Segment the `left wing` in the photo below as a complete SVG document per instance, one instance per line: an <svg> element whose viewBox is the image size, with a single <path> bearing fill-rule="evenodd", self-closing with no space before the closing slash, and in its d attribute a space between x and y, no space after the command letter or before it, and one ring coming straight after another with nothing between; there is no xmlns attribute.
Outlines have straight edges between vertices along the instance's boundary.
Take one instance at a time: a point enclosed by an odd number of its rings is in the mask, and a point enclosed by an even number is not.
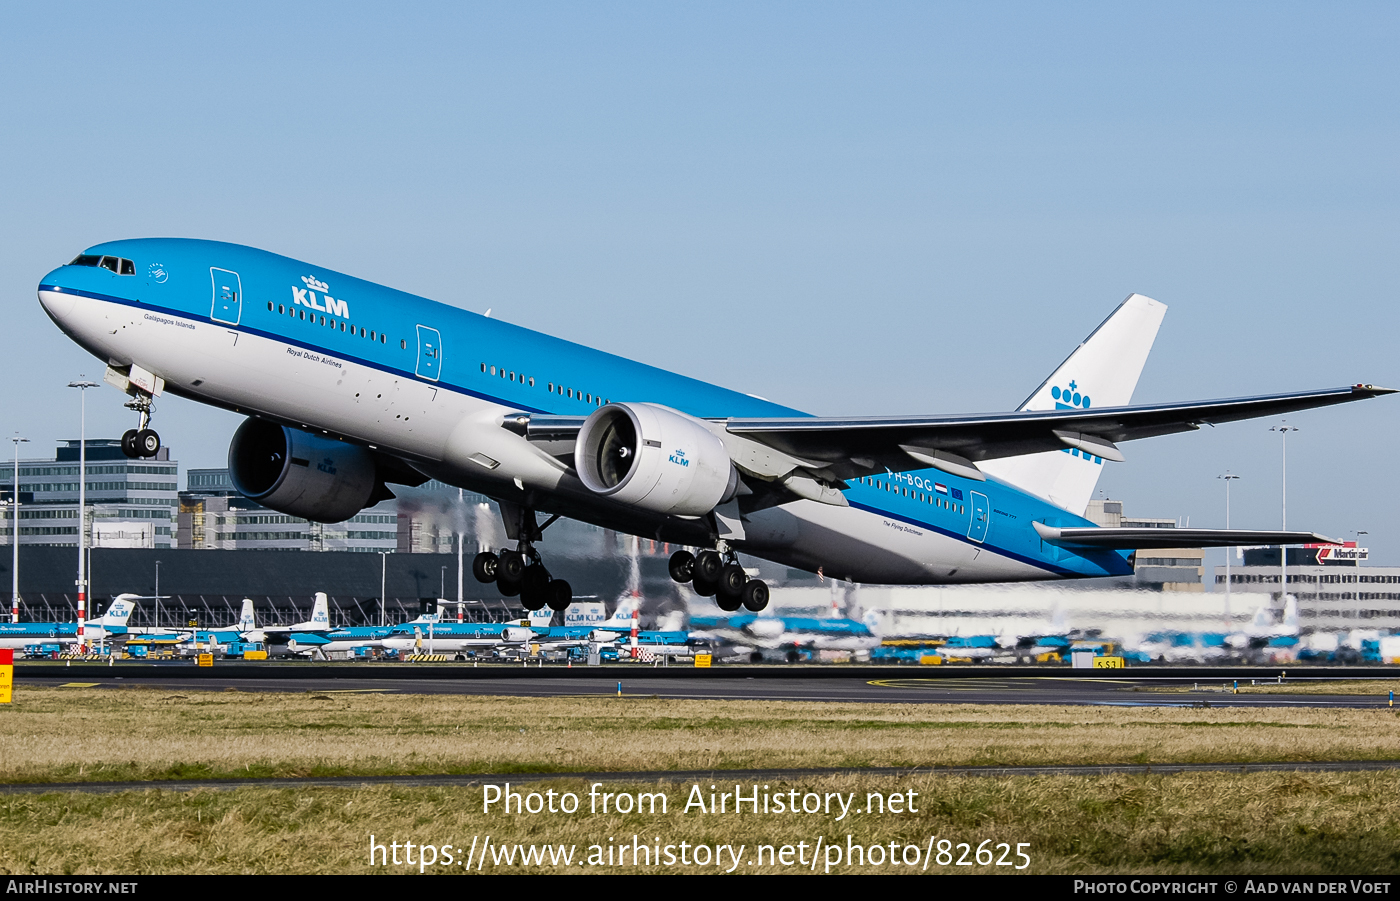
<svg viewBox="0 0 1400 901"><path fill-rule="evenodd" d="M975 479L984 478L974 465L980 461L1071 448L1108 460L1123 461L1118 442L1194 430L1202 426L1282 414L1394 393L1394 389L1359 384L1351 387L1213 401L1116 407L925 417L730 419L724 425L729 433L753 439L795 457L823 465L838 480L886 471L906 471L930 466Z"/></svg>
<svg viewBox="0 0 1400 901"><path fill-rule="evenodd" d="M985 479L976 462L1070 448L1108 460L1123 461L1118 442L1195 430L1201 426L1283 414L1395 393L1395 389L1359 384L1350 387L1212 401L1149 405L918 417L799 417L772 419L734 418L711 423L716 430L778 450L814 475L834 481L886 472L899 472L931 467L976 480ZM555 445L560 454L569 454L586 417L519 413L508 416L502 425L536 442Z"/></svg>

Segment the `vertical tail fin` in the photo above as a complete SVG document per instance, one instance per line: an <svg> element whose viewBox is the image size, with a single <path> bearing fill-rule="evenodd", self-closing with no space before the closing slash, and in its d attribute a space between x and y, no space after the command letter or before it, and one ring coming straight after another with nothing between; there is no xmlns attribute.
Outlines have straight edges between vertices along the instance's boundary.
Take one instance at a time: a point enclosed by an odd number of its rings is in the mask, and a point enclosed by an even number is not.
<svg viewBox="0 0 1400 901"><path fill-rule="evenodd" d="M882 637L883 627L882 620L879 611L873 609L868 611L864 614L863 621L866 626L870 631L872 635L878 638Z"/></svg>
<svg viewBox="0 0 1400 901"><path fill-rule="evenodd" d="M238 628L240 632L246 632L256 629L254 607L251 599L245 598L242 603L242 607L238 623Z"/></svg>
<svg viewBox="0 0 1400 901"><path fill-rule="evenodd" d="M1165 304L1139 294L1131 294L1017 409L1031 411L1128 405L1167 308ZM1103 460L1076 449L1068 449L994 460L978 464L987 474L1046 499L1069 512L1083 515L1102 469Z"/></svg>
<svg viewBox="0 0 1400 901"><path fill-rule="evenodd" d="M128 594L119 594L111 603L101 618L100 625L105 628L112 627L125 627L135 607L135 596Z"/></svg>
<svg viewBox="0 0 1400 901"><path fill-rule="evenodd" d="M310 621L317 626L329 628L328 597L325 592L316 592L314 598L314 602L311 620Z"/></svg>
<svg viewBox="0 0 1400 901"><path fill-rule="evenodd" d="M547 607L540 610L529 612L528 621L530 627L537 629L545 629L549 628L553 618L554 612L551 608Z"/></svg>

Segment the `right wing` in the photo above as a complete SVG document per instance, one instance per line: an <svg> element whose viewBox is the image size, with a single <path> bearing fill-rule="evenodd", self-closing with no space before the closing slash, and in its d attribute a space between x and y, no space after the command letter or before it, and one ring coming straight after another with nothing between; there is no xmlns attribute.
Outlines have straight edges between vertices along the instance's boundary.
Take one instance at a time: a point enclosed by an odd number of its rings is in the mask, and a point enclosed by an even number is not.
<svg viewBox="0 0 1400 901"><path fill-rule="evenodd" d="M1056 528L1037 521L1031 524L1044 541L1065 545L1111 549L1138 549L1228 547L1270 545L1339 544L1343 542L1310 532L1159 528L1108 528L1092 527Z"/></svg>

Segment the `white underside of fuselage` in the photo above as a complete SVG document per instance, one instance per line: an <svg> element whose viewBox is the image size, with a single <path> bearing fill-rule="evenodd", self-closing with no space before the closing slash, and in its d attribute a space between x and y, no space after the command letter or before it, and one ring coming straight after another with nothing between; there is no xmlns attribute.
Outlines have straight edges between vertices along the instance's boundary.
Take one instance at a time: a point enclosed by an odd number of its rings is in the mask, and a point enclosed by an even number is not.
<svg viewBox="0 0 1400 901"><path fill-rule="evenodd" d="M515 501L522 490L531 492L539 509L548 511L550 496L568 496L574 504L590 495L566 465L500 425L502 415L514 409L406 375L387 373L377 368L228 326L72 294L40 291L40 300L71 338L111 365L121 368L134 363L165 379L167 391L250 415L259 415L365 444L416 463L436 477L493 497ZM801 500L745 516L745 540L732 543L744 552L836 578L883 584L942 584L1058 578L1055 573L1003 555L969 541L864 510ZM599 525L610 525L605 504L596 501ZM492 470L475 461L484 456L500 464Z"/></svg>

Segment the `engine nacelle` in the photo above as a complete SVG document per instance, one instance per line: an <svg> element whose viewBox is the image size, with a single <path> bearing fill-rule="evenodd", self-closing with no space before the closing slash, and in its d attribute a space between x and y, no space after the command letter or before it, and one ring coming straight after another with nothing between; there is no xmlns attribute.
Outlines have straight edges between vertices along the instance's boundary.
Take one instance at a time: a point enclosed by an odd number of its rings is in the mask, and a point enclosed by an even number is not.
<svg viewBox="0 0 1400 901"><path fill-rule="evenodd" d="M589 490L622 503L657 513L681 516L702 516L733 497L738 485L738 474L722 441L695 418L658 404L608 404L590 415L576 437L575 463L580 479Z"/></svg>
<svg viewBox="0 0 1400 901"><path fill-rule="evenodd" d="M377 469L372 455L364 448L250 417L236 432L230 446L228 463L233 484L240 493L264 506L280 512L318 522L331 523L343 521L357 514L367 505L377 483Z"/></svg>

